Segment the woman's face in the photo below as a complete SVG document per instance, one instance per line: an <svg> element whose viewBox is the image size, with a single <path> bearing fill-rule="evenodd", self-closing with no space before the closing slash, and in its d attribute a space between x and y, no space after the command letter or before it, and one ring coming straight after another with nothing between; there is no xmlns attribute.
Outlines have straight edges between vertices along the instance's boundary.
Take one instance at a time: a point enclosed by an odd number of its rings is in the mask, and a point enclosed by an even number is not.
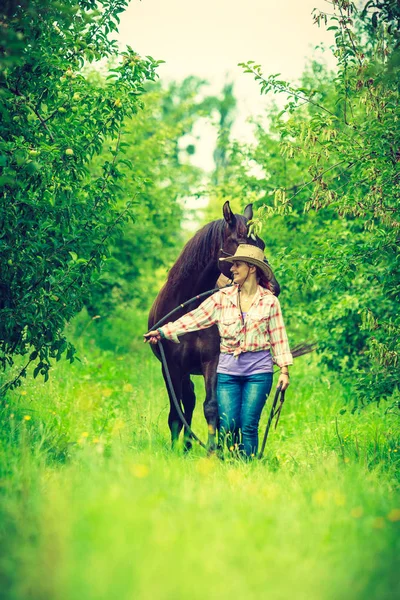
<svg viewBox="0 0 400 600"><path fill-rule="evenodd" d="M234 261L230 270L233 276L234 283L241 285L247 280L251 277L251 273L254 269L250 269L250 265L248 263L241 261Z"/></svg>

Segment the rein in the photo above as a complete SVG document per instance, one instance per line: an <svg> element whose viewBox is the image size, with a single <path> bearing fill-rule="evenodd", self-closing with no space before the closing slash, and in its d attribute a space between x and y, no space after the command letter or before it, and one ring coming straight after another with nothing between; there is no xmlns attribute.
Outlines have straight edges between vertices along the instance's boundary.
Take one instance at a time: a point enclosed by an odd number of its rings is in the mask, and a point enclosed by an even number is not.
<svg viewBox="0 0 400 600"><path fill-rule="evenodd" d="M195 434L186 420L175 393L170 374L162 342L160 339L157 343L160 353L162 364L164 368L171 396L180 419L190 437L206 450L208 450L206 444ZM275 430L279 420L285 397L285 391L282 390L280 385L276 392L270 413L263 440L262 446L257 458L261 461L263 455L269 431L273 419L276 415ZM217 287L202 293L190 299L179 305L162 318L152 326L151 330L157 329L171 316L176 312L194 301L212 294L221 289L233 286L233 282L221 288ZM278 401L280 395L280 405L276 410L276 405Z"/></svg>

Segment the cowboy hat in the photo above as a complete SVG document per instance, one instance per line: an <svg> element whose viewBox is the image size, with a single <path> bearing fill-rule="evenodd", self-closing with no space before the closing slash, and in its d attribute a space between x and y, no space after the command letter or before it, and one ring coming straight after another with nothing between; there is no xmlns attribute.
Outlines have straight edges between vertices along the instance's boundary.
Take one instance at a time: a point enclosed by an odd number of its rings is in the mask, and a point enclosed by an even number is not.
<svg viewBox="0 0 400 600"><path fill-rule="evenodd" d="M275 279L272 270L268 264L264 255L263 251L259 248L255 246L247 244L239 244L234 255L219 259L220 261L224 261L232 263L238 261L242 261L256 266L260 268L267 278L269 280Z"/></svg>

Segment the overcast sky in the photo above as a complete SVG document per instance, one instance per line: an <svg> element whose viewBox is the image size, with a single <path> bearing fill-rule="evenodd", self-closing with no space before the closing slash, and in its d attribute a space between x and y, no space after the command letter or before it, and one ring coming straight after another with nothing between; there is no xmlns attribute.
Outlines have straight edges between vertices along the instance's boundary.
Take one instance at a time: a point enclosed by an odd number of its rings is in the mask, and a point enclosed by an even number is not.
<svg viewBox="0 0 400 600"><path fill-rule="evenodd" d="M300 77L308 57L313 56L313 48L322 42L327 48L333 41L332 35L323 28L313 24L312 11L314 7L329 11L330 3L322 0L131 0L129 7L121 16L118 39L123 46L128 44L141 55L149 55L167 62L157 70L162 80L179 80L189 75L196 75L210 81L210 92L217 93L227 81L234 81L236 96L238 100L237 121L234 131L235 138L249 139L250 126L245 124L247 117L261 113L268 100L259 94L259 87L250 74L244 74L238 63L253 60L262 65L264 74L281 73L283 79L295 80ZM205 167L211 167L211 158L207 153L207 141L198 151L198 161ZM205 128L200 135L207 137L213 134Z"/></svg>

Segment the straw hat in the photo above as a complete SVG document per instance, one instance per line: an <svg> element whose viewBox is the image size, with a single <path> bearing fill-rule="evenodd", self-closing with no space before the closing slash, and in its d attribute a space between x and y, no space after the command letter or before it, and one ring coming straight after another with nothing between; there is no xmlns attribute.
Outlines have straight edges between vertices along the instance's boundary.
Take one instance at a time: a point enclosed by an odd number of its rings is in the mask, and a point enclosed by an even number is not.
<svg viewBox="0 0 400 600"><path fill-rule="evenodd" d="M265 258L263 251L259 248L255 246L247 244L239 244L234 255L224 258L220 258L219 261L224 261L232 263L236 261L242 261L256 266L260 268L266 276L268 280L274 279L273 273Z"/></svg>

